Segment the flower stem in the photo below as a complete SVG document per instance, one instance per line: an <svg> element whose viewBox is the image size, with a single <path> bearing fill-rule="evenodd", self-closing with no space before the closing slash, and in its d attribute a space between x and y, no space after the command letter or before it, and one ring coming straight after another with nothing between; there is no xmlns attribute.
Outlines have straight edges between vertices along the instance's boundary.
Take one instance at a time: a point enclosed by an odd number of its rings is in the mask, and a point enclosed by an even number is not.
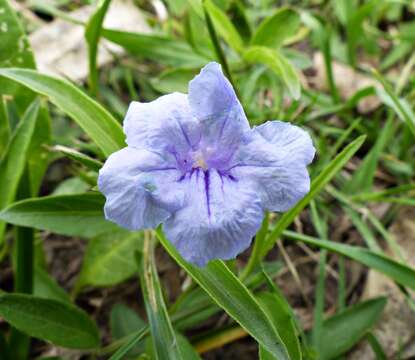
<svg viewBox="0 0 415 360"><path fill-rule="evenodd" d="M267 234L269 225L269 214L270 213L266 212L260 229L256 235L254 243L252 252L248 260L247 264L239 277L242 282L247 279L247 278L258 264L261 260L261 251L264 245L263 243Z"/></svg>
<svg viewBox="0 0 415 360"><path fill-rule="evenodd" d="M18 293L32 294L33 290L34 242L34 232L32 228L22 227L15 227L15 248L16 252L15 263L15 275L14 290ZM30 343L30 337L13 328L10 335L9 346L10 349L15 349L14 359L19 360L23 360L28 358ZM31 196L29 179L27 168L20 182L17 197L17 199L23 199Z"/></svg>
<svg viewBox="0 0 415 360"><path fill-rule="evenodd" d="M203 3L203 9L205 17L206 23L210 37L213 44L216 55L221 65L226 76L232 85L235 91L238 98L240 98L237 87L236 87L231 74L224 52L220 44L214 25L210 16L207 10L204 1Z"/></svg>

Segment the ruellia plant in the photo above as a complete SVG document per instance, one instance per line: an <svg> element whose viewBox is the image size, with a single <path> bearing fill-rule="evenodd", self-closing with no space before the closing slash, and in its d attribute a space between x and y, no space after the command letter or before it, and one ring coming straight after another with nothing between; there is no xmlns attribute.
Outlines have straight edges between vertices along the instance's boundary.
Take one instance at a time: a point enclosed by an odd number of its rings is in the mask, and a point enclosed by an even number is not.
<svg viewBox="0 0 415 360"><path fill-rule="evenodd" d="M73 17L68 10L84 5L68 0L51 4L14 4L0 0L0 289L0 360L50 359L232 359L225 349L234 346L241 359L341 359L358 345L368 344L373 359L404 358L403 349L387 349L376 333L389 297L381 292L369 297L362 295L372 272L381 273L414 317L415 270L411 251L390 228L403 218L413 225L415 220L408 215L414 205L415 137L413 54L414 5L408 1L305 1L288 2L224 0L138 1L129 5L146 16L152 32L140 33L108 28L105 24L117 2L109 0L97 1L86 22ZM74 27L83 27L90 76L82 83L36 70L36 52L30 46L31 21L38 16L67 22ZM107 67L98 68L98 49L111 41L124 49ZM70 245L56 255L53 248L63 241Z"/></svg>

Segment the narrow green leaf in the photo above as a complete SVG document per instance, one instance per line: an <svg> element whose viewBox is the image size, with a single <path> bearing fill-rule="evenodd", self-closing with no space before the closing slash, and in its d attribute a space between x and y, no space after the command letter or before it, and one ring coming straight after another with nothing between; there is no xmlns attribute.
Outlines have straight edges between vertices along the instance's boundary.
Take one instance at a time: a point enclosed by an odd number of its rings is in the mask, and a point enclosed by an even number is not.
<svg viewBox="0 0 415 360"><path fill-rule="evenodd" d="M104 219L103 208L106 199L99 193L84 193L86 194L51 196L28 199L14 203L0 213L0 219L15 225L30 227L41 230L46 230L69 236L92 237L119 229L119 227Z"/></svg>
<svg viewBox="0 0 415 360"><path fill-rule="evenodd" d="M134 252L139 250L143 236L142 232L131 232L121 230L113 232L106 232L90 240L85 253L82 267L77 284L78 289L87 285L98 286L111 286L119 283L131 277L136 271L136 265L134 256Z"/></svg>
<svg viewBox="0 0 415 360"><path fill-rule="evenodd" d="M101 0L96 9L90 18L85 28L85 36L88 46L89 74L89 84L92 92L94 95L97 91L98 74L97 65L97 52L103 23L104 19L109 7L111 0Z"/></svg>
<svg viewBox="0 0 415 360"><path fill-rule="evenodd" d="M149 329L150 328L146 327L142 329L131 335L126 343L125 343L120 347L118 349L109 359L110 360L119 360L123 359L126 354L132 349L136 346L136 344L140 342L144 337L148 335Z"/></svg>
<svg viewBox="0 0 415 360"><path fill-rule="evenodd" d="M31 142L28 150L27 163L30 182L30 192L31 196L37 196L44 176L50 161L51 160L49 152L47 148L50 144L52 139L51 121L46 103L40 106L40 107Z"/></svg>
<svg viewBox="0 0 415 360"><path fill-rule="evenodd" d="M107 156L125 146L124 139L124 135L120 124L113 118L111 114L100 105L72 84L65 80L42 74L28 69L4 68L0 70L0 75L20 83L38 93L47 96L50 101L77 122L86 133L101 149Z"/></svg>
<svg viewBox="0 0 415 360"><path fill-rule="evenodd" d="M376 337L372 332L369 332L366 336L366 338L371 347L373 351L376 356L376 360L387 360L387 356L384 351L380 343Z"/></svg>
<svg viewBox="0 0 415 360"><path fill-rule="evenodd" d="M294 320L293 320L291 312L287 310L285 302L275 293L268 293L263 293L258 296L258 300L267 313L269 317L272 321L288 351L290 360L301 360L302 358L300 346ZM271 359L275 358L266 350L261 345L259 348L260 360Z"/></svg>
<svg viewBox="0 0 415 360"><path fill-rule="evenodd" d="M324 321L322 331L322 337L325 341L321 341L321 346L320 355L322 360L328 360L336 358L352 348L358 341L364 337L368 330L370 330L379 319L382 312L386 304L386 298L377 298L354 305Z"/></svg>
<svg viewBox="0 0 415 360"><path fill-rule="evenodd" d="M385 147L388 143L393 135L393 124L392 117L389 116L387 121L377 137L375 144L366 156L360 165L357 171L355 171L352 178L348 180L345 187L345 191L349 193L353 193L369 191L372 187L379 159Z"/></svg>
<svg viewBox="0 0 415 360"><path fill-rule="evenodd" d="M296 34L297 31L300 24L300 18L297 12L290 8L279 8L273 15L266 17L258 27L252 38L251 44L275 48L280 47L286 39Z"/></svg>
<svg viewBox="0 0 415 360"><path fill-rule="evenodd" d="M339 254L356 261L366 266L386 275L400 284L415 290L415 270L382 254L376 253L368 249L320 239L286 230L283 232L284 238L292 240L304 242L304 243L322 248Z"/></svg>
<svg viewBox="0 0 415 360"><path fill-rule="evenodd" d="M277 76L281 78L284 83L287 87L292 97L296 100L300 98L301 88L300 80L297 72L293 66L278 50L274 50L263 46L251 46L245 51L243 56L245 61L255 64L263 64L269 67Z"/></svg>
<svg viewBox="0 0 415 360"><path fill-rule="evenodd" d="M101 35L108 40L117 44L125 48L128 52L141 58L149 59L163 64L175 67L200 67L205 65L209 60L209 59L195 53L189 45L182 41L162 36L136 33L117 31L113 30L103 29Z"/></svg>
<svg viewBox="0 0 415 360"><path fill-rule="evenodd" d="M174 258L179 265L189 273L192 277L209 295L217 304L221 307L267 350L280 359L289 359L288 353L271 321L265 311L251 293L235 276L222 261L212 261L204 268L198 268L185 261L176 250L164 236L160 229L156 233L160 241L169 254Z"/></svg>
<svg viewBox="0 0 415 360"><path fill-rule="evenodd" d="M203 18L203 9L202 0L188 0L188 2L190 6L197 15L201 18Z"/></svg>
<svg viewBox="0 0 415 360"><path fill-rule="evenodd" d="M16 194L20 179L23 174L27 157L27 153L34 130L39 108L39 102L36 100L27 110L19 123L0 163L0 209L2 209L9 205L14 199ZM0 243L2 243L3 236L5 228L5 223L0 220Z"/></svg>
<svg viewBox="0 0 415 360"><path fill-rule="evenodd" d="M192 346L187 338L179 333L176 333L176 338L178 342L178 345L184 360L201 360L201 358L193 346Z"/></svg>
<svg viewBox="0 0 415 360"><path fill-rule="evenodd" d="M1 98L0 101L0 160L3 156L3 154L7 147L10 140L11 134L10 124L9 121L5 102L3 98Z"/></svg>
<svg viewBox="0 0 415 360"><path fill-rule="evenodd" d="M366 137L364 136L360 136L342 150L324 169L312 182L309 193L302 199L290 210L282 215L275 227L266 239L263 245L261 253L261 259L271 249L275 242L281 235L284 230L293 222L295 218L307 205L343 167L357 151L363 143Z"/></svg>
<svg viewBox="0 0 415 360"><path fill-rule="evenodd" d="M162 294L162 291L155 264L154 249L154 242L150 235L149 230L145 235L143 250L139 260L139 272L141 287L146 309L155 356L157 360L172 359L185 359L182 354L177 341Z"/></svg>
<svg viewBox="0 0 415 360"><path fill-rule="evenodd" d="M378 243L375 235L372 230L365 221L363 216L361 216L358 212L351 208L344 206L344 211L350 219L355 227L359 232L362 236L366 244L369 249L375 252L382 252L382 250Z"/></svg>
<svg viewBox="0 0 415 360"><path fill-rule="evenodd" d="M232 23L226 14L210 0L206 0L204 3L205 8L212 20L214 26L219 35L238 53L242 52L244 44L242 39Z"/></svg>
<svg viewBox="0 0 415 360"><path fill-rule="evenodd" d="M6 321L19 330L31 336L41 339L49 341L56 345L69 348L82 349L89 349L99 347L99 334L96 325L92 322L84 311L72 305L54 300L45 299L29 295L17 294L2 294L0 297L0 314Z"/></svg>
<svg viewBox="0 0 415 360"><path fill-rule="evenodd" d="M377 94L383 103L393 109L401 120L407 125L414 137L415 135L415 114L409 103L404 99L398 97L393 91L384 79L379 74L375 72L376 79L383 85L383 89L376 89Z"/></svg>
<svg viewBox="0 0 415 360"><path fill-rule="evenodd" d="M57 145L52 148L52 150L60 152L66 156L84 165L91 170L95 171L99 171L102 167L103 165L104 164L99 161L93 158L74 149L64 146L60 145Z"/></svg>

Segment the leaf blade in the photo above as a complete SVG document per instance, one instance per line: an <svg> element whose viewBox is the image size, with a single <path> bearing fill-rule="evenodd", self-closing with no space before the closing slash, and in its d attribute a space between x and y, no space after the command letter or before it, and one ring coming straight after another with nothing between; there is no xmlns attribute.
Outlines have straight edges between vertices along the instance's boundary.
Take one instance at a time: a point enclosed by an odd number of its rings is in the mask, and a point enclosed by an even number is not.
<svg viewBox="0 0 415 360"><path fill-rule="evenodd" d="M97 193L83 193L85 194L48 196L39 198L33 198L17 202L8 207L0 213L0 219L15 225L30 227L41 230L46 230L65 235L72 236L77 236L89 238L107 232L118 230L118 226L104 219L103 208L105 200L101 194Z"/></svg>
<svg viewBox="0 0 415 360"><path fill-rule="evenodd" d="M293 65L278 51L262 46L255 45L250 47L244 52L243 56L246 61L250 63L260 63L265 65L271 69L278 77L280 77L288 89L292 97L296 100L300 99L301 91L301 85L299 77Z"/></svg>
<svg viewBox="0 0 415 360"><path fill-rule="evenodd" d="M0 76L13 80L23 85L40 94L47 96L50 101L72 118L101 149L107 156L125 146L123 131L119 123L114 119L112 115L99 104L89 97L68 81L39 73L33 70L13 68L2 68L0 71Z"/></svg>
<svg viewBox="0 0 415 360"><path fill-rule="evenodd" d="M2 209L10 204L15 198L20 179L24 172L27 154L32 136L35 128L35 124L39 109L39 103L36 99L27 110L19 124L9 144L3 157L0 162L0 209ZM0 244L2 241L5 228L5 223L0 220Z"/></svg>
<svg viewBox="0 0 415 360"><path fill-rule="evenodd" d="M186 270L193 278L211 297L216 303L220 306L244 328L262 345L270 352L274 354L281 359L289 359L287 351L279 336L262 308L249 291L235 276L226 266L222 261L211 261L205 268L200 269L186 262L164 236L161 230L157 230L156 234L163 246L182 268Z"/></svg>
<svg viewBox="0 0 415 360"><path fill-rule="evenodd" d="M87 349L99 347L99 336L97 327L89 318L85 312L78 308L72 305L54 300L39 298L31 295L15 294L4 294L0 296L0 313L3 318L19 330L31 336L46 340L60 346L79 349Z"/></svg>

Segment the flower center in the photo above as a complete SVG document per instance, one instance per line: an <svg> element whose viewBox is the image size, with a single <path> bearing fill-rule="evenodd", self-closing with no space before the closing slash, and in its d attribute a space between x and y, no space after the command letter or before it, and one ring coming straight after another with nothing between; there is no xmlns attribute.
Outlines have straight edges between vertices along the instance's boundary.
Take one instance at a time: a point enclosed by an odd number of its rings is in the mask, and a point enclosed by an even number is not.
<svg viewBox="0 0 415 360"><path fill-rule="evenodd" d="M208 170L208 166L206 162L205 157L201 150L197 150L199 151L195 151L192 155L193 163L192 168L200 168L204 170Z"/></svg>

